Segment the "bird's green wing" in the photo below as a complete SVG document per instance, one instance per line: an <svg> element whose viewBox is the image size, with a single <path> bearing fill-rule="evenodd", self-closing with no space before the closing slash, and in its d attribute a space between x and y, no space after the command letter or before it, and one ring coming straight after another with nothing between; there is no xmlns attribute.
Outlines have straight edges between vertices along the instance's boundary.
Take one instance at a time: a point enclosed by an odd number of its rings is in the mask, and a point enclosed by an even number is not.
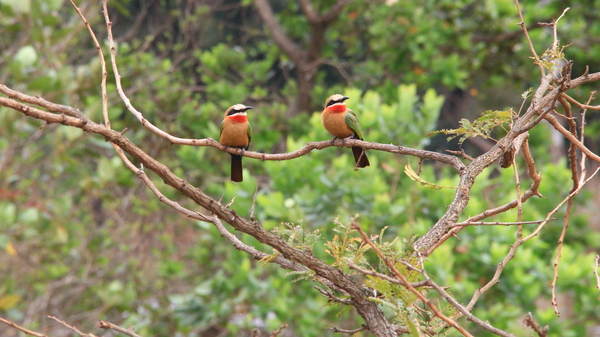
<svg viewBox="0 0 600 337"><path fill-rule="evenodd" d="M348 112L345 116L345 122L348 127L353 131L358 138L362 140L363 138L361 125L359 123L358 119L356 115L352 110L348 109L347 112Z"/></svg>
<svg viewBox="0 0 600 337"><path fill-rule="evenodd" d="M220 124L220 134L221 136L224 128L224 119Z"/></svg>
<svg viewBox="0 0 600 337"><path fill-rule="evenodd" d="M248 139L248 144L250 144L252 136L252 128L250 123L248 123L247 133Z"/></svg>

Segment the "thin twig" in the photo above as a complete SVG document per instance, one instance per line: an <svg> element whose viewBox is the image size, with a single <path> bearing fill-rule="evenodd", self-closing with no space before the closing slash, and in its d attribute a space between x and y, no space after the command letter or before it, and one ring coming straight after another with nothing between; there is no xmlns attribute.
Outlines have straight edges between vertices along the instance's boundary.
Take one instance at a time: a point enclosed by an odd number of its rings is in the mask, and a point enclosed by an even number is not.
<svg viewBox="0 0 600 337"><path fill-rule="evenodd" d="M546 337L548 332L549 328L550 327L546 326L543 328L540 327L538 323L534 320L530 312L529 312L524 320L524 325L532 328L538 335L538 337Z"/></svg>
<svg viewBox="0 0 600 337"><path fill-rule="evenodd" d="M270 337L275 337L279 335L283 330L284 329L288 327L288 324L286 323L284 323L277 329L272 333L271 332Z"/></svg>
<svg viewBox="0 0 600 337"><path fill-rule="evenodd" d="M493 326L488 322L480 319L471 313L471 310L466 308L461 304L451 295L442 287L433 281L426 272L424 265L423 257L420 257L421 263L424 269L413 268L419 272L423 276L430 286L436 290L445 300L453 306L463 315L469 320L489 331L499 336L510 337L514 337L514 334L508 333Z"/></svg>
<svg viewBox="0 0 600 337"><path fill-rule="evenodd" d="M596 255L594 262L595 263L594 272L593 272L595 276L596 280L596 285L599 291L600 289L600 277L598 272L600 257L600 255ZM600 298L599 299L600 301Z"/></svg>
<svg viewBox="0 0 600 337"><path fill-rule="evenodd" d="M43 334L24 328L9 320L0 317L0 322L4 323L10 327L20 331L28 335L38 337L48 337L47 335Z"/></svg>
<svg viewBox="0 0 600 337"><path fill-rule="evenodd" d="M600 105L596 106L593 106L589 105L589 100L587 104L583 104L574 99L565 93L562 93L563 98L564 97L570 102L576 105L581 109L596 110L600 110ZM592 91L591 96L589 96L593 98L593 97L596 92L594 91Z"/></svg>
<svg viewBox="0 0 600 337"><path fill-rule="evenodd" d="M68 328L74 331L80 335L81 336L95 337L96 336L90 333L84 333L80 331L75 327L68 324L64 321L57 318L53 316L47 316L50 318L58 322Z"/></svg>
<svg viewBox="0 0 600 337"><path fill-rule="evenodd" d="M553 27L554 40L553 45L553 50L554 52L558 52L559 41L557 31L558 22L566 13L566 12L570 10L570 8L568 7L566 8L565 8L560 16L552 23Z"/></svg>
<svg viewBox="0 0 600 337"><path fill-rule="evenodd" d="M538 64L539 67L541 72L542 78L545 74L545 72L543 67L536 52L532 42L528 33L527 27L525 25L525 21L519 4L519 0L514 0L521 22L517 23L522 27L523 32L527 39L531 54L532 54L536 64Z"/></svg>
<svg viewBox="0 0 600 337"><path fill-rule="evenodd" d="M342 333L346 334L353 335L359 332L363 331L368 330L368 326L364 325L366 324L361 324L363 325L359 328L355 329L348 330L350 329L343 329L335 327L331 328L332 332L337 333Z"/></svg>
<svg viewBox="0 0 600 337"><path fill-rule="evenodd" d="M454 328L465 336L473 336L467 331L457 322L448 317L442 312L428 299L418 290L410 284L404 275L401 274L394 265L379 249L368 237L362 228L357 224L353 225L354 229L358 230L364 241L372 247L379 257L402 283L403 285L431 309L436 316L445 322L449 326Z"/></svg>
<svg viewBox="0 0 600 337"><path fill-rule="evenodd" d="M565 216L563 222L563 227L557 245L557 252L554 264L553 277L551 284L551 303L554 309L555 314L560 318L560 312L558 308L558 303L556 293L556 286L558 279L558 274L560 261L562 254L562 249L565 236L568 228L569 220L573 204L573 199L571 198L567 203L567 207L565 212ZM573 183L572 191L577 190L579 183L579 175L577 157L577 149L574 143L571 143L568 150L568 158L571 171L571 176ZM570 105L562 95L559 100L565 111L566 120L569 125L569 131L575 136L577 136L577 126L573 118ZM584 160L581 163L581 171L585 173L585 154L581 154ZM581 130L583 131L583 126Z"/></svg>
<svg viewBox="0 0 600 337"><path fill-rule="evenodd" d="M102 49L88 21L84 16L73 0L69 0L71 4L74 8L84 23L89 32L90 35L93 40L99 55L99 59L101 64L102 76L101 82L102 100L103 114L105 122L105 126L110 129L111 127L108 115L108 98L106 85L107 77L107 71L106 64L102 50Z"/></svg>
<svg viewBox="0 0 600 337"><path fill-rule="evenodd" d="M452 225L451 227L465 226L469 226L471 225L475 226L486 225L490 225L511 226L515 225L532 224L538 224L547 220L543 219L545 220L528 221L512 222L484 222L482 221L478 222L474 221L468 222L463 222ZM557 218L552 218L548 220L557 220Z"/></svg>
<svg viewBox="0 0 600 337"><path fill-rule="evenodd" d="M377 272L373 270L369 270L359 267L351 261L347 261L349 267L365 275L375 276L382 279L395 284L404 285L404 282L390 276ZM418 282L410 282L410 285L416 288L428 286L429 281L422 281Z"/></svg>
<svg viewBox="0 0 600 337"><path fill-rule="evenodd" d="M129 336L132 337L141 337L140 335L136 334L133 330L133 328L127 329L121 327L112 323L107 321L99 320L98 325L97 323L98 328L105 329L110 329Z"/></svg>

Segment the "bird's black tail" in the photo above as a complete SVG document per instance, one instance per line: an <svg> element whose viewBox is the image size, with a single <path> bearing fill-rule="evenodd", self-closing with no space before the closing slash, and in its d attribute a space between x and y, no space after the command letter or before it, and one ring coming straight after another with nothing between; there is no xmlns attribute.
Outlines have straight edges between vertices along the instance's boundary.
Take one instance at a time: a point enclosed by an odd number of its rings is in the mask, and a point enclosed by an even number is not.
<svg viewBox="0 0 600 337"><path fill-rule="evenodd" d="M237 155L233 154L229 154L231 155L231 181L236 182L242 182L243 180L242 158L242 156Z"/></svg>
<svg viewBox="0 0 600 337"><path fill-rule="evenodd" d="M369 166L370 166L370 164L366 154L365 150L359 147L352 147L353 154L355 159L356 166L359 168L363 168Z"/></svg>

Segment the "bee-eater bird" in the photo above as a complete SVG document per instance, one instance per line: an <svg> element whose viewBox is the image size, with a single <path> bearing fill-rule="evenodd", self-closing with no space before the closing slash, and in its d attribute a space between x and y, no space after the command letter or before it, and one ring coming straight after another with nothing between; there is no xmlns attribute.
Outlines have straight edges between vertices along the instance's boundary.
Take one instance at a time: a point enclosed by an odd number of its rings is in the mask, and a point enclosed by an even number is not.
<svg viewBox="0 0 600 337"><path fill-rule="evenodd" d="M322 115L322 122L326 130L336 138L343 139L348 137L363 140L362 129L356 115L352 110L348 109L345 102L349 97L338 94L334 94L327 99ZM370 165L365 150L359 147L352 147L353 154L356 162L356 167L363 168Z"/></svg>
<svg viewBox="0 0 600 337"><path fill-rule="evenodd" d="M246 111L253 108L242 104L236 104L227 109L224 115L224 118L220 126L220 143L226 146L247 149L250 143L252 135L252 128L248 121ZM238 182L243 182L242 156L234 154L231 154L231 181Z"/></svg>

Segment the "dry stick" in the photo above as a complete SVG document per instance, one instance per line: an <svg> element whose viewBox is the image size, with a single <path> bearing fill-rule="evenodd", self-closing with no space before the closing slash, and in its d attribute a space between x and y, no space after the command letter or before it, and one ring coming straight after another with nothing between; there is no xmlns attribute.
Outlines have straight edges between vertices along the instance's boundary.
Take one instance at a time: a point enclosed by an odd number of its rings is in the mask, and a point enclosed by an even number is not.
<svg viewBox="0 0 600 337"><path fill-rule="evenodd" d="M461 181L453 202L449 205L445 215L423 236L416 241L414 246L417 251L426 256L430 254L446 240L460 231L462 227L449 228L462 212L468 201L468 194L473 183L473 178L485 167L502 154L502 149L506 149L514 138L532 128L544 118L555 118L548 115L562 91L591 81L600 79L596 74L591 74L586 74L569 81L568 85L564 85L554 89L543 95L551 86L549 75L543 77L541 85L536 91L533 101L527 111L517 122L511 131L493 148L485 154L476 158L461 174ZM528 190L524 195L528 198L533 195L539 195L537 188ZM595 155L581 144L576 144L582 147L593 156L600 162L600 157ZM510 203L495 209L499 211L509 204L512 209L518 205ZM537 116L533 122L529 122L536 114ZM481 214L487 215L487 211Z"/></svg>
<svg viewBox="0 0 600 337"><path fill-rule="evenodd" d="M538 323L534 320L530 312L529 312L524 320L524 325L527 326L531 327L538 335L538 337L546 337L548 332L548 325L543 328L540 327Z"/></svg>
<svg viewBox="0 0 600 337"><path fill-rule="evenodd" d="M560 16L552 23L551 24L553 27L554 40L552 49L555 53L558 52L559 41L558 39L557 28L558 22L566 13L566 12L570 10L570 8L568 7L566 8L565 8Z"/></svg>
<svg viewBox="0 0 600 337"><path fill-rule="evenodd" d="M347 261L349 268L353 269L365 275L369 275L374 276L387 281L393 283L401 285L405 285L405 283L385 274L380 273L375 271L362 268L357 265L351 261ZM429 285L429 281L421 281L419 282L410 282L410 285L415 288L427 286Z"/></svg>
<svg viewBox="0 0 600 337"><path fill-rule="evenodd" d="M514 225L533 224L538 224L547 220L537 220L536 221L532 221L510 222L485 222L481 221L479 222L475 221L463 222L452 225L451 227L467 226L474 225L472 226L489 225L512 226ZM549 220L557 220L557 218L553 218Z"/></svg>
<svg viewBox="0 0 600 337"><path fill-rule="evenodd" d="M533 55L535 62L539 67L541 72L542 78L545 74L545 71L541 63L533 45L528 33L527 27L525 26L525 22L521 9L520 10L519 0L514 0L521 22L517 24L522 27L523 32L526 37L532 55Z"/></svg>
<svg viewBox="0 0 600 337"><path fill-rule="evenodd" d="M123 334L127 335L131 337L141 337L140 335L136 334L133 330L133 329L134 328L126 329L114 324L107 321L99 320L98 325L97 323L98 328L105 329L109 329L114 330Z"/></svg>
<svg viewBox="0 0 600 337"><path fill-rule="evenodd" d="M10 327L20 331L28 335L38 337L48 337L48 336L22 327L11 321L0 317L0 322L4 323Z"/></svg>
<svg viewBox="0 0 600 337"><path fill-rule="evenodd" d="M549 220L551 216L557 212L563 204L573 197L578 194L587 183L597 174L600 169L599 166L588 178L584 180L584 176L581 177L581 181L578 189L572 192L561 201L553 210L548 213L547 218ZM524 238L524 241L527 241L534 237L538 235L541 230L546 224L548 222L542 222L531 234Z"/></svg>
<svg viewBox="0 0 600 337"><path fill-rule="evenodd" d="M288 327L288 324L286 323L284 323L277 329L272 333L271 332L270 337L275 337L279 335L282 331L284 329Z"/></svg>
<svg viewBox="0 0 600 337"><path fill-rule="evenodd" d="M50 102L44 99L39 97L35 97L24 94L18 91L12 89L3 84L0 84L0 92L4 93L10 98L14 98L19 100L19 101L40 106L48 110L53 112L62 113L72 117L79 118L86 121L90 120L82 112L77 109L67 106Z"/></svg>
<svg viewBox="0 0 600 337"><path fill-rule="evenodd" d="M581 182L578 189L572 192L567 196L551 211L547 215L546 219L541 223L538 226L533 232L526 237L518 240L510 246L509 252L505 257L502 262L498 264L497 268L493 277L486 285L476 290L471 300L467 306L467 309L472 310L479 297L494 285L499 282L499 277L505 267L507 262L511 260L514 256L515 252L520 245L534 237L537 236L542 229L550 220L552 215L554 215L560 208L563 204L578 194L585 184L595 176L595 174L600 170L600 166L589 178Z"/></svg>
<svg viewBox="0 0 600 337"><path fill-rule="evenodd" d="M523 211L522 206L521 196L520 181L516 163L515 161L515 157L513 156L512 160L513 172L515 181L515 185L517 196L517 222L522 222ZM517 236L517 240L520 240L522 237L523 228L522 224L518 224Z"/></svg>
<svg viewBox="0 0 600 337"><path fill-rule="evenodd" d="M362 331L368 330L368 328L364 323L361 328L354 329L350 330L346 329L342 329L335 327L331 328L332 332L337 333L341 333L348 334L352 335Z"/></svg>
<svg viewBox="0 0 600 337"><path fill-rule="evenodd" d="M423 276L430 286L436 290L444 299L453 306L463 315L469 320L489 331L497 335L505 337L514 337L514 335L494 327L489 323L480 319L471 313L471 310L466 308L461 304L451 295L442 287L440 286L431 279L425 270L424 265L423 257L420 257L421 266L424 268L420 269L419 269L407 263L404 264L411 267L411 269L418 271Z"/></svg>
<svg viewBox="0 0 600 337"><path fill-rule="evenodd" d="M551 303L554 309L555 314L560 318L556 294L556 285L558 278L558 272L564 239L568 228L569 218L573 203L573 198L568 201L563 223L563 227L558 242L557 249L557 253L554 264L553 279L551 283ZM568 150L568 158L572 174L573 186L571 190L572 192L578 188L579 180L579 174L577 164L577 148L572 142ZM562 95L559 100L565 111L565 116L569 126L569 131L575 136L577 136L577 126L573 118L570 104L567 101ZM582 154L581 169L581 174L585 176L585 154ZM581 130L582 134L584 129L582 122ZM582 143L584 138L580 138Z"/></svg>
<svg viewBox="0 0 600 337"><path fill-rule="evenodd" d="M556 100L556 96L560 94L562 87L553 89L547 92L550 87L549 76L545 76L540 86L537 90L533 101L523 116L517 120L514 127L489 151L479 156L463 170L461 172L460 181L452 202L448 207L444 215L422 236L413 245L416 251L421 254L426 256L434 250L433 246L439 246L441 241L447 239L446 235L450 229L449 226L455 224L469 202L469 194L475 179L484 169L500 158L515 139L536 125L530 121L537 115L544 115L550 104ZM454 233L459 231L461 227L457 227Z"/></svg>
<svg viewBox="0 0 600 337"><path fill-rule="evenodd" d="M570 102L576 105L581 109L590 110L600 110L600 105L596 106L593 106L589 105L589 100L587 104L583 104L574 99L565 93L563 93L562 96L564 97ZM591 94L592 98L595 95L596 91L592 91Z"/></svg>
<svg viewBox="0 0 600 337"><path fill-rule="evenodd" d="M384 261L388 267L403 284L401 284L414 294L433 311L436 316L458 331L465 336L472 336L469 332L464 329L460 324L448 317L438 309L435 305L408 282L405 276L400 273L389 259L383 255L383 254L379 249L368 237L362 228L357 224L353 225L354 229L358 230L366 243L370 245L382 261Z"/></svg>
<svg viewBox="0 0 600 337"><path fill-rule="evenodd" d="M595 262L594 274L596 279L596 285L599 291L600 289L600 277L598 272L600 257L600 255L596 255L594 262ZM599 299L600 301L600 298Z"/></svg>
<svg viewBox="0 0 600 337"><path fill-rule="evenodd" d="M57 318L53 316L47 316L50 318L58 322L68 328L74 331L80 335L81 336L96 337L96 336L90 333L84 333L80 331L75 327L68 324L64 321Z"/></svg>
<svg viewBox="0 0 600 337"><path fill-rule="evenodd" d="M478 215L466 219L463 223L481 220L488 217L504 212L517 206L518 202L515 200L504 205L491 209L485 211ZM538 189L541 179L535 172L535 164L533 164L533 159L531 159L531 167L528 163L530 177L536 177L539 179L533 179L534 181L529 190L525 192L521 199L524 202L534 195L539 195ZM452 228L446 233L434 244L426 251L424 255L427 256L431 254L436 248L440 246L448 239L456 235L464 226L455 226L452 224L448 226ZM527 163L527 155L531 156L527 146L528 133L523 133L514 139L513 143L511 144L518 148L521 148ZM533 175L531 172L533 169Z"/></svg>
<svg viewBox="0 0 600 337"><path fill-rule="evenodd" d="M108 116L108 110L107 105L108 98L106 86L107 76L107 70L106 65L101 47L89 23L75 3L71 0L69 0L72 5L83 22L88 30L90 35L94 42L98 53L101 65L102 73L101 85L102 95L102 100L103 114L105 122L105 126L110 129L111 128L110 123Z"/></svg>

